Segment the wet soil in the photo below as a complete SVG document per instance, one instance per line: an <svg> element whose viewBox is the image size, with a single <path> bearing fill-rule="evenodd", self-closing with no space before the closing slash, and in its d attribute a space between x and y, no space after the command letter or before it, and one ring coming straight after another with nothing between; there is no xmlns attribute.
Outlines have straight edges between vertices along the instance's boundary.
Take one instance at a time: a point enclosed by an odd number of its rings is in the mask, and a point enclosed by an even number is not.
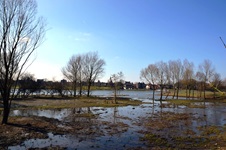
<svg viewBox="0 0 226 150"><path fill-rule="evenodd" d="M8 146L20 145L24 141L30 139L43 139L48 138L48 133L51 133L55 135L66 135L68 134L83 137L85 136L94 137L102 136L107 134L110 135L116 134L127 131L128 125L121 122L119 122L116 124L106 121L101 121L97 120L98 114L96 115L88 113L81 113L79 109L74 109L75 112L62 120L44 117L34 116L10 116L9 119L8 124L0 124L0 149L7 149ZM104 106L111 107L115 105L110 102L105 101L97 99L87 100L67 100L69 99L61 100L37 99L29 99L31 100L14 101L13 104L12 110L15 109L27 110L36 109L52 109L71 108L76 108L94 106ZM118 106L122 105L122 106L126 105L137 104L133 102L126 100L119 100ZM54 147L50 147L47 149L51 149ZM59 147L55 147L55 148L59 149ZM104 128L105 134L103 131ZM1 116L0 120L2 120Z"/></svg>
<svg viewBox="0 0 226 150"><path fill-rule="evenodd" d="M47 134L48 132L52 132L56 134L63 134L64 132L68 132L67 130L62 128L58 128L57 125L59 122L59 121L55 119L51 119L43 117L10 117L9 119L9 123L7 124L1 124L0 127L0 148L4 148L10 145L16 145L20 144L23 141L27 139L46 138L47 138Z"/></svg>
<svg viewBox="0 0 226 150"><path fill-rule="evenodd" d="M105 135L112 135L120 133L127 131L128 127L128 125L121 122L116 124L110 122L104 121L106 122L99 122L92 117L92 119L89 117L84 117L78 116L75 121L71 122L63 122L59 121L56 119L51 119L44 117L36 117L32 116L34 117L10 117L9 124L5 125L0 125L0 149L7 149L8 146L19 145L24 141L28 139L43 139L48 138L48 133L51 133L55 135L63 135L67 134L74 135L81 137L79 141L80 142L83 140L82 137L88 136L91 137L97 137ZM49 147L50 149L55 147ZM103 128L104 130L106 132L103 132Z"/></svg>
<svg viewBox="0 0 226 150"><path fill-rule="evenodd" d="M201 125L193 124L195 123L206 120L206 115L201 116L190 112L185 113L177 112L172 112L164 110L173 106L165 104L165 108L161 108L160 111L154 111L154 104L153 107L147 106L154 112L149 112L146 117L139 117L135 122L134 120L132 126L123 122L132 119L124 115L115 117L121 121L115 123L108 121L102 121L98 118L99 114L80 113L79 109L73 114L62 120L36 116L23 116L19 117L15 116L10 116L8 125L0 125L0 149L7 149L8 146L19 145L24 141L30 139L43 139L48 138L48 134L51 133L55 135L66 135L68 134L83 137L88 136L93 138L108 135L110 136L125 132L134 125L142 128L138 132L140 135L140 141L145 143L144 146L139 146L131 148L121 147L119 149L226 149L226 124L216 126L216 125L203 124ZM42 100L34 100L18 101L13 104L18 109L32 109L43 108L43 106L47 106L52 109L61 108L61 106L72 108L75 107L85 107L90 106L91 103L98 103L105 106L107 102L96 100L95 102L90 100L79 101L69 100ZM63 149L67 147L54 146L52 147L46 147L43 149ZM83 138L79 138L79 142L83 142ZM208 109L208 106L199 109ZM95 149L91 144L90 148ZM133 110L138 108L132 107ZM118 146L116 142L114 146ZM108 113L103 110L103 112Z"/></svg>
<svg viewBox="0 0 226 150"><path fill-rule="evenodd" d="M138 131L144 135L141 138L141 140L148 141L148 147L160 149L226 149L226 125L220 126L210 125L194 126L193 123L199 120L205 120L205 116L201 117L197 117L191 113L185 113L163 112L158 112L160 113L154 114L150 117L146 118L140 118L144 123L145 129Z"/></svg>

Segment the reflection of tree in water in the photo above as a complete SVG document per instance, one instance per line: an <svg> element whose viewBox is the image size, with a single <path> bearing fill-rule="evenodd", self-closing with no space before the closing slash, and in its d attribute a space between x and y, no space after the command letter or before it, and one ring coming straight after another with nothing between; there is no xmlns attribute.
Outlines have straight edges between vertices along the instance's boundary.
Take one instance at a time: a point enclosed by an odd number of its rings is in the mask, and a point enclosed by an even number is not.
<svg viewBox="0 0 226 150"><path fill-rule="evenodd" d="M100 127L99 126L100 122L96 119L96 117L93 113L89 107L85 108L75 108L71 109L70 114L63 120L68 127L71 128L71 134L75 135L79 135L86 136L82 138L86 138L85 139L101 135Z"/></svg>
<svg viewBox="0 0 226 150"><path fill-rule="evenodd" d="M115 108L111 108L111 112L108 112L109 115L107 116L105 121L102 121L102 130L105 134L109 135L118 134L125 132L128 130L129 125L124 123L123 120L129 119L129 118L121 116L120 116L119 112L118 107L113 107Z"/></svg>
<svg viewBox="0 0 226 150"><path fill-rule="evenodd" d="M119 134L128 130L128 125L121 122L121 121L126 118L122 118L119 114L118 109L117 107L112 108L112 113L109 111L104 111L105 114L109 114L112 115L109 120L108 116L106 120L104 119L98 119L99 116L95 115L93 111L98 111L101 109L95 109L91 110L91 109L92 108L89 107L85 108L75 108L71 109L71 113L64 120L68 126L72 128L72 134L82 140L86 140L92 138L106 135L110 135Z"/></svg>
<svg viewBox="0 0 226 150"><path fill-rule="evenodd" d="M114 107L113 114L113 122L115 125L118 121L119 123L119 120L117 116L119 116L118 113L118 108L116 107Z"/></svg>

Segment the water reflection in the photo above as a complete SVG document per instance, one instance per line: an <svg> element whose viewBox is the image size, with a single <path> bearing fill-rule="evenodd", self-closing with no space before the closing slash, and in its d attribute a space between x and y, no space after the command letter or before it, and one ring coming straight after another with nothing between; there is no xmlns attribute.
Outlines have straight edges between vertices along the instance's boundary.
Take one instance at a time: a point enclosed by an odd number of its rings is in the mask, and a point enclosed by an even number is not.
<svg viewBox="0 0 226 150"><path fill-rule="evenodd" d="M123 90L119 91L119 97L124 97L131 98L135 100L139 100L148 102L152 102L153 94L152 90L139 91L127 90ZM93 90L91 94L95 96L105 97L109 97L114 95L113 94L112 91L106 90ZM155 100L158 100L160 97L160 91L155 91ZM172 99L172 96L163 96L163 99ZM180 97L180 99L185 99L181 97Z"/></svg>
<svg viewBox="0 0 226 150"><path fill-rule="evenodd" d="M117 123L117 119L123 116L124 117L134 119L141 116L150 115L150 113L159 112L165 112L167 111L177 113L189 113L193 114L197 117L203 118L203 115L206 121L206 125L224 125L226 117L226 106L224 105L210 105L205 107L207 108L195 108L183 107L183 106L168 108L169 107L164 108L158 107L158 104L152 105L154 104L144 104L140 106L115 107L111 108L92 107L82 108L59 109L43 110L45 109L31 110L13 110L11 113L12 116L38 116L57 119L61 121L69 122L73 122L76 121L72 119L77 119L79 114L99 115L98 116L98 118L114 122L112 123ZM124 118L121 120L125 120Z"/></svg>
<svg viewBox="0 0 226 150"><path fill-rule="evenodd" d="M211 125L220 126L224 126L226 123L226 104L217 105L213 103L206 103L204 108L191 108L183 106L167 107L158 107L160 106L159 102L154 104L143 104L139 106L114 107L110 108L94 107L78 108L66 109L44 110L15 110L11 112L11 116L40 116L44 117L57 119L62 122L62 128L65 125L69 125L75 128L81 126L86 129L86 134L84 134L84 130L81 130L81 133L75 132L70 134L62 135L56 135L49 133L47 139L34 139L28 140L21 144L22 145L8 147L11 149L26 149L31 148L54 147L58 146L61 147L65 147L68 149L87 149L91 148L98 149L122 149L128 149L132 147L145 147L144 143L138 139L141 135L138 131L143 129L141 118L156 117L164 117L160 115L163 115L165 113L181 113L190 114L193 119L187 120L183 122L175 122L174 124L178 126L178 130L182 132L184 128L191 129L197 132L197 127L202 126L207 126ZM165 136L170 136L170 131L169 133ZM95 117L89 117L89 115L93 116Z"/></svg>
<svg viewBox="0 0 226 150"><path fill-rule="evenodd" d="M139 146L143 146L143 142L139 141L140 134L135 131L140 130L140 127L134 124L135 118L145 115L141 111L142 109L146 109L148 113L150 111L150 107L135 107L129 106L127 107L123 107L105 108L97 107L87 108L73 109L49 110L40 110L30 111L21 110L13 111L11 115L29 116L32 115L43 116L58 119L64 122L78 125L78 123L82 124L84 129L87 124L87 131L95 131L93 136L83 136L87 134L73 134L60 136L58 135L48 134L49 138L45 139L28 140L21 144L22 145L8 147L11 149L17 149L38 148L53 146L67 147L68 149L72 148L85 149L93 148L98 149L117 148ZM98 116L94 119L85 117L78 117L78 114L85 114L87 113ZM97 132L101 132L103 134L97 134ZM95 136L96 134L101 136Z"/></svg>

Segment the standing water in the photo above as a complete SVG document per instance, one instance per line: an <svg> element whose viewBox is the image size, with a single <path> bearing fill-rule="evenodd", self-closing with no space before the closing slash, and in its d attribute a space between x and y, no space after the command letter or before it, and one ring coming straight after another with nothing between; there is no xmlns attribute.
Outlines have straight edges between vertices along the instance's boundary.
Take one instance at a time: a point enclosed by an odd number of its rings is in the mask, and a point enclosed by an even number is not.
<svg viewBox="0 0 226 150"><path fill-rule="evenodd" d="M191 108L183 106L161 108L159 103L155 101L155 104L143 104L139 106L111 107L113 108L94 107L86 108L80 108L79 110L71 109L38 110L13 110L10 115L19 116L39 116L43 117L56 119L60 121L59 127L64 128L67 123L71 124L75 124L79 122L84 122L84 125L89 125L90 130L95 130L90 134L67 134L59 135L52 133L48 133L48 137L45 139L30 139L26 140L19 145L13 146L9 146L8 149L13 150L19 149L40 148L44 148L48 147L69 149L120 149L143 148L148 148L147 143L139 139L144 135L139 131L144 130L144 119L152 117L156 114L166 113L170 112L192 114L193 117L198 118L203 118L205 115L204 119L196 119L192 120L192 123L190 128L195 130L197 126L209 126L207 125L223 126L226 122L226 105L216 105L211 103L207 103L205 108ZM129 92L120 93L133 99L140 99L146 102L153 102L150 99L152 96L150 91L146 92L147 91ZM89 113L96 116L96 118L80 118L74 116L78 113ZM100 95L97 92L96 95Z"/></svg>

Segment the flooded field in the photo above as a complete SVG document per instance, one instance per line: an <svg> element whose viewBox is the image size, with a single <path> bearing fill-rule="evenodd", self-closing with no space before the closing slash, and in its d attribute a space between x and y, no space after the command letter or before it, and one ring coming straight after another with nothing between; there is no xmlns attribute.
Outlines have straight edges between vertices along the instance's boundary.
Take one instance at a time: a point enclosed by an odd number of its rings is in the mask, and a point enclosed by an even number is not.
<svg viewBox="0 0 226 150"><path fill-rule="evenodd" d="M110 99L103 98L94 102L91 100L44 100L35 100L18 102L10 114L12 123L8 126L1 126L0 143L0 149L18 150L37 149L66 149L70 150L79 149L158 149L209 149L222 149L226 148L226 103L210 101L205 103L197 100L182 100L179 105L170 101L152 101L152 91L120 91L120 96L128 98L132 101L139 100L144 102L136 106L131 104L127 106L113 107L108 107L104 105L98 105L103 107L93 107L93 104L106 102ZM110 91L94 91L92 95L103 97L109 97L113 93ZM54 106L59 106L64 105L68 108L58 107ZM85 106L91 106L90 103L92 103L92 107L82 107ZM157 93L156 99L159 98Z"/></svg>
<svg viewBox="0 0 226 150"><path fill-rule="evenodd" d="M205 103L204 107L191 108L184 106L176 106L170 105L165 102L164 101L165 107L160 107L160 105L157 101L155 104L143 104L139 106L114 107L110 108L98 107L94 107L70 109L28 110L15 110L10 114L13 116L38 116L58 120L57 126L60 128L71 128L72 132L64 134L56 134L51 132L47 133L46 139L28 139L18 145L14 145L8 146L8 149L14 150L18 149L41 148L45 148L50 147L60 149L136 149L165 148L169 147L180 148L184 147L177 147L177 142L185 142L174 138L177 137L195 137L196 142L201 142L198 137L200 137L205 141L205 137L202 137L203 132L202 128L217 127L216 130L225 130L226 118L226 105L224 104ZM221 139L216 139L209 143L218 145L217 141L220 140L219 143L225 142L223 138ZM73 132L73 124L82 126L80 130ZM190 144L190 149L194 145L193 141L189 140L184 144ZM215 135L215 131L208 134L211 135ZM204 104L198 102L197 106Z"/></svg>

